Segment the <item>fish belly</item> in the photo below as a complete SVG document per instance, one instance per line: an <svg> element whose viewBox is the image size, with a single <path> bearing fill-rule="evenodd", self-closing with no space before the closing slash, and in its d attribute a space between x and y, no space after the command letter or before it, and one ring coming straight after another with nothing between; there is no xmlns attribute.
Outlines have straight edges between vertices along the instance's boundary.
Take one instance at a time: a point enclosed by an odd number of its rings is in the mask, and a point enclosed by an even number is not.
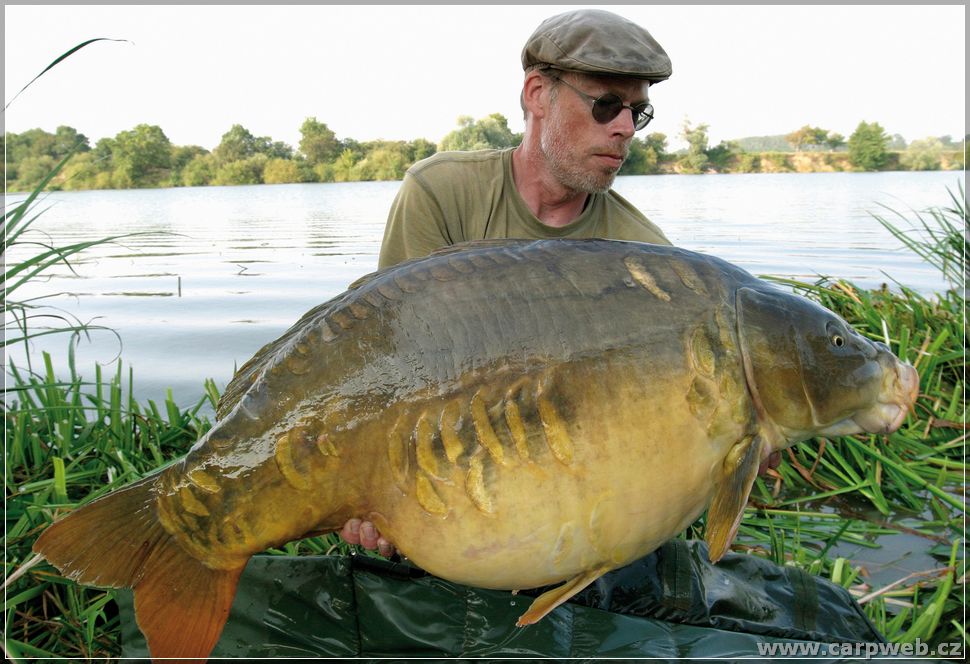
<svg viewBox="0 0 970 664"><path fill-rule="evenodd" d="M554 583L594 568L619 567L645 555L689 525L706 507L713 492L712 473L746 425L734 403L698 415L690 406L691 376L656 361L622 354L566 365L512 381L505 381L437 403L423 403L414 425L391 432L385 457L389 478L382 499L374 502L368 515L404 554L435 575L470 585L501 589L529 588ZM646 364L665 379L651 381L644 372Z"/></svg>

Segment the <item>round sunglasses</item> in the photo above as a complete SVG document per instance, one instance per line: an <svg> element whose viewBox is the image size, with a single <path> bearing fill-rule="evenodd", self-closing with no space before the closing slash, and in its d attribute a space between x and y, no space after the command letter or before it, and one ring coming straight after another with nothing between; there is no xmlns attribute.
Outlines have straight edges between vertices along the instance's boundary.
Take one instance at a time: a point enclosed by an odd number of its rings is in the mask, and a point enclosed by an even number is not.
<svg viewBox="0 0 970 664"><path fill-rule="evenodd" d="M605 124L610 122L618 116L623 109L630 109L632 116L635 130L640 130L647 126L654 116L654 108L649 102L633 105L624 104L621 98L613 93L607 93L598 97L594 97L578 89L560 77L550 74L545 74L549 77L562 83L592 104L592 115L595 121L600 124Z"/></svg>

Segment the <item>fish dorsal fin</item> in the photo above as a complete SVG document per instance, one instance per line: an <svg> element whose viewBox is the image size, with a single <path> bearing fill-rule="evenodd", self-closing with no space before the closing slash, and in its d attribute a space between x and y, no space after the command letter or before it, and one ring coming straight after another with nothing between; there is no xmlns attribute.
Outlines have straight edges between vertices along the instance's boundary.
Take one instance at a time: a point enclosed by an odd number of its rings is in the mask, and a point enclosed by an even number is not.
<svg viewBox="0 0 970 664"><path fill-rule="evenodd" d="M764 440L760 434L746 437L732 447L723 462L715 479L715 494L708 512L705 538L708 544L710 561L716 562L726 553L735 536L760 465Z"/></svg>

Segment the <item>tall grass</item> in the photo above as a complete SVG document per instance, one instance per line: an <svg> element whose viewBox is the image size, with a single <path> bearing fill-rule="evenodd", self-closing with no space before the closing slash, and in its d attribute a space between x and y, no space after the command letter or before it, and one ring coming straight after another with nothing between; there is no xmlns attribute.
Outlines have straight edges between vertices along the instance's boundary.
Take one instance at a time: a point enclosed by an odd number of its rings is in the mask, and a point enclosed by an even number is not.
<svg viewBox="0 0 970 664"><path fill-rule="evenodd" d="M72 149L22 201L4 204L2 257L3 273L0 287L3 293L2 302L4 325L0 346L4 352L12 344L24 344L28 363L31 357L29 341L40 336L68 333L75 337L95 329L107 329L78 319L72 315L45 304L43 300L50 297L20 299L19 291L26 285L41 278L43 273L55 265L62 264L73 271L70 258L88 249L133 235L127 234L67 245L55 245L49 237L30 228L44 210L38 208L47 187L75 154ZM107 38L93 38L80 43L58 56L14 95L4 106L3 113L27 89L52 69L87 46L102 41L127 41ZM29 254L27 258L10 263L11 249L15 252L26 248Z"/></svg>
<svg viewBox="0 0 970 664"><path fill-rule="evenodd" d="M907 289L864 291L845 281L785 282L843 315L863 334L889 343L895 353L915 364L920 376L920 395L913 413L900 430L888 436L855 436L804 443L790 450L778 470L757 482L735 547L828 578L855 593L876 625L893 641L938 643L966 639L962 613L967 564L960 554L965 528L966 423L964 297L956 288L930 299ZM46 354L35 372L23 372L11 367L11 388L3 411L6 440L5 487L6 506L5 573L8 583L4 614L7 656L15 661L35 657L102 658L119 655L117 609L111 592L77 586L44 562L31 566L30 548L39 533L58 515L151 472L183 454L210 426L201 409L218 401L216 386L206 381L202 398L190 408L179 408L170 396L162 403L136 403L130 390L135 376L119 362L111 373L96 366L93 381L82 380L71 357L66 378L56 375ZM878 537L903 531L926 540L927 549L939 557L939 566L876 587L867 578L865 568L835 553L842 546L879 547ZM273 553L321 554L334 548L334 536L296 541ZM931 213L928 220L944 215L949 233L965 229L965 205ZM949 256L947 266L955 265L954 242L929 242ZM905 528L893 522L903 513L919 520ZM701 536L703 518L687 534ZM27 267L14 274L30 274Z"/></svg>
<svg viewBox="0 0 970 664"><path fill-rule="evenodd" d="M905 214L886 205L882 205L889 215L898 219L899 226L879 215L872 215L906 247L940 270L953 289L963 289L964 297L968 275L967 257L970 253L970 236L967 232L967 213L963 181L959 179L957 192L949 191L950 202L947 207L930 209L924 212L910 211L911 219Z"/></svg>
<svg viewBox="0 0 970 664"><path fill-rule="evenodd" d="M893 641L913 642L917 638L929 643L967 641L965 624L966 562L965 558L967 441L966 371L967 366L966 319L967 214L962 182L955 192L948 189L949 205L911 214L915 220L894 212L905 228L873 214L906 247L940 270L952 287L930 298L903 286L865 291L844 280L824 279L814 283L778 280L845 317L861 334L886 343L897 356L912 363L921 377L916 407L899 430L889 435L852 436L804 442L787 451L786 463L757 483L739 541L780 562L795 564L850 588L860 599L873 622ZM888 588L871 588L864 567L850 565L844 558L827 556L836 541L874 548L880 535L903 533L925 539L927 549L942 563L940 567L903 576ZM918 523L914 526L900 525L899 520Z"/></svg>
<svg viewBox="0 0 970 664"><path fill-rule="evenodd" d="M59 576L46 566L28 570L36 560L29 551L38 534L58 515L132 481L182 454L211 425L198 414L207 401L214 407L219 395L212 381L205 382L205 396L190 409L179 408L169 395L161 407L152 401L140 406L131 396L133 377L129 370L127 393L123 387L123 366L120 359L113 374L104 376L102 366L96 366L93 381L84 381L75 366L75 343L79 336L104 327L82 321L45 303L45 297L20 298L20 290L57 265L74 270L70 260L90 248L132 235L128 234L61 246L30 227L40 216L43 189L71 158L70 154L23 200L10 206L4 215L4 270L3 274L4 348L23 343L27 362L25 369L10 363L5 367L3 402L5 453L4 646L7 659L42 657L100 658L118 654L118 618L112 592L82 587ZM51 334L68 334L68 377L56 376L49 354L41 354L41 367L35 367L30 341ZM19 259L11 262L8 250L15 248Z"/></svg>

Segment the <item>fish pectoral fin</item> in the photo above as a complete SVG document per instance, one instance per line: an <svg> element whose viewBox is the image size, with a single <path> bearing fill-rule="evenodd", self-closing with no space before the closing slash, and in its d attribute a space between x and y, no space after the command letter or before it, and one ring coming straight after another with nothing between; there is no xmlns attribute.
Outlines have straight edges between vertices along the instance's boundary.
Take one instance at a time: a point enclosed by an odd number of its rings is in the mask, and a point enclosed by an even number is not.
<svg viewBox="0 0 970 664"><path fill-rule="evenodd" d="M760 435L747 437L733 446L722 464L719 475L715 480L716 484L714 496L708 512L705 538L708 544L710 561L716 562L722 558L732 543L736 534L751 490L757 475L765 442Z"/></svg>
<svg viewBox="0 0 970 664"><path fill-rule="evenodd" d="M569 580L562 585L546 592L536 598L529 608L518 620L516 624L519 627L535 623L561 604L582 590L612 568L608 567L601 567L583 573Z"/></svg>

